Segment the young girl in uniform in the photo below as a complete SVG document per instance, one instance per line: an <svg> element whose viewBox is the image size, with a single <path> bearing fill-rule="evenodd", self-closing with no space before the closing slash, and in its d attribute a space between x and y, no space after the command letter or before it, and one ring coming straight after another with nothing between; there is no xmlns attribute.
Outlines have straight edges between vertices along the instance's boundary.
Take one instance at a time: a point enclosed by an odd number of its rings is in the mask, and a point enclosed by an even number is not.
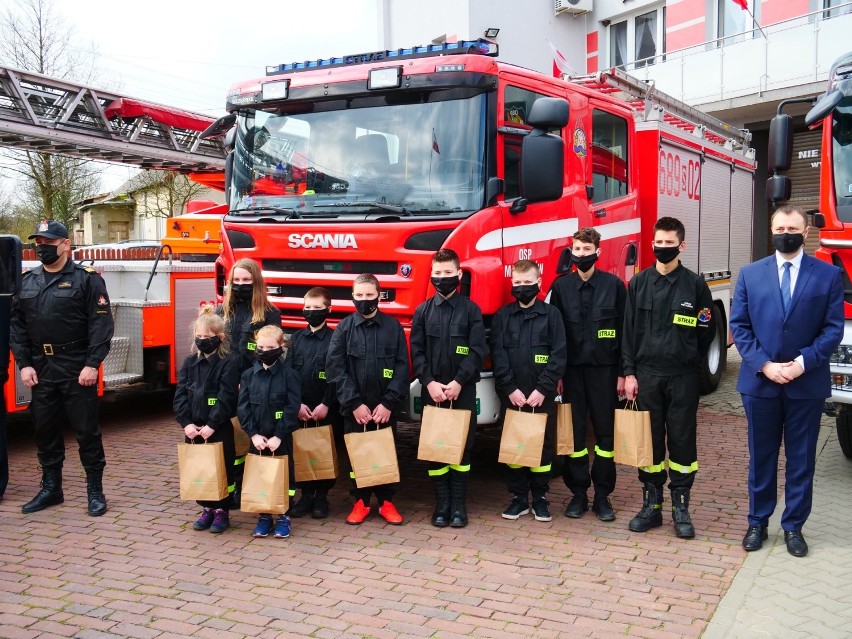
<svg viewBox="0 0 852 639"><path fill-rule="evenodd" d="M213 305L204 305L193 325L194 346L193 351L185 360L179 373L173 405L177 421L183 429L187 442L222 442L226 472L228 477L229 492L233 491L234 436L231 419L236 413L239 370L236 358L230 354L223 320L215 314ZM230 495L223 500L196 502L204 509L193 525L194 530L209 530L214 533L221 533L229 527L229 510L231 501Z"/></svg>
<svg viewBox="0 0 852 639"><path fill-rule="evenodd" d="M291 434L298 426L298 415L301 405L300 377L292 368L284 365L284 358L287 341L281 327L266 325L256 332L256 362L243 373L240 382L237 412L242 427L251 439L250 453L259 453L266 450L278 455L291 455ZM272 514L260 514L253 537L267 537L273 528ZM290 517L283 513L274 524L274 537L287 538L290 534ZM290 472L292 478L292 462Z"/></svg>

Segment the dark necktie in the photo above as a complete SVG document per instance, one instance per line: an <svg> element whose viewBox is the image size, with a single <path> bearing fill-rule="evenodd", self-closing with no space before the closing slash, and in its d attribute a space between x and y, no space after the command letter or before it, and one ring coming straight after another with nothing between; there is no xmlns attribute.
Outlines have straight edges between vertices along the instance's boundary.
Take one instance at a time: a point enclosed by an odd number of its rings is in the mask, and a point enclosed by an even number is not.
<svg viewBox="0 0 852 639"><path fill-rule="evenodd" d="M791 262L786 262L781 266L784 269L781 280L781 293L783 309L786 316L789 310L791 302L791 280L790 269L792 265Z"/></svg>

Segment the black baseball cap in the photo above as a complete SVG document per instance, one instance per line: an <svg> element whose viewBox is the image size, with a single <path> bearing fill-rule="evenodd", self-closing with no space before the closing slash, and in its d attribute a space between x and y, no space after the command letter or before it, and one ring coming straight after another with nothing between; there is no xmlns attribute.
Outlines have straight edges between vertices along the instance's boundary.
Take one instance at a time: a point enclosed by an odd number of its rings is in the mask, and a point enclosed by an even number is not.
<svg viewBox="0 0 852 639"><path fill-rule="evenodd" d="M32 240L39 236L51 239L68 239L68 232L66 226L55 220L41 220L38 224L34 233L27 238Z"/></svg>

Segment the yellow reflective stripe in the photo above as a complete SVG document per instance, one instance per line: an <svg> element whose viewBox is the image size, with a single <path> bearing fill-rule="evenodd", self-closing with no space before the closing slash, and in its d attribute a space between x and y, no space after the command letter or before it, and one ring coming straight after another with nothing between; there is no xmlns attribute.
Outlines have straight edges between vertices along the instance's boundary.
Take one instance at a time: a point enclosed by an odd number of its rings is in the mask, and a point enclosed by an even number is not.
<svg viewBox="0 0 852 639"><path fill-rule="evenodd" d="M448 473L450 469L449 465L436 469L429 469L427 474L431 477L444 475Z"/></svg>
<svg viewBox="0 0 852 639"><path fill-rule="evenodd" d="M242 456L242 457L235 458L234 462L234 466L237 466L245 463L246 456Z"/></svg>
<svg viewBox="0 0 852 639"><path fill-rule="evenodd" d="M228 487L228 492L231 493L235 492L235 488L236 488L235 484L230 484Z"/></svg>
<svg viewBox="0 0 852 639"><path fill-rule="evenodd" d="M668 464L670 469L684 474L688 474L692 473L697 472L698 468L698 462L696 461L691 464L687 466L682 465L677 463L670 460Z"/></svg>
<svg viewBox="0 0 852 639"><path fill-rule="evenodd" d="M595 445L595 451L596 455L601 457L608 458L614 458L614 451L606 451L602 449Z"/></svg>
<svg viewBox="0 0 852 639"><path fill-rule="evenodd" d="M665 461L658 464L644 467L640 467L640 470L650 473L663 472L665 469Z"/></svg>
<svg viewBox="0 0 852 639"><path fill-rule="evenodd" d="M568 456L572 458L577 458L581 457L588 456L588 450L589 449L585 448L583 450L577 451L573 453L570 453Z"/></svg>
<svg viewBox="0 0 852 639"><path fill-rule="evenodd" d="M350 471L349 475L350 479L355 479L355 475L354 471Z"/></svg>
<svg viewBox="0 0 852 639"><path fill-rule="evenodd" d="M294 489L289 489L288 493L290 497L291 497L295 496L296 492L296 490Z"/></svg>
<svg viewBox="0 0 852 639"><path fill-rule="evenodd" d="M523 467L521 465L509 464L505 464L511 469L518 469Z"/></svg>
<svg viewBox="0 0 852 639"><path fill-rule="evenodd" d="M470 472L470 468L471 468L470 464L464 465L460 465L450 464L449 468L457 472Z"/></svg>
<svg viewBox="0 0 852 639"><path fill-rule="evenodd" d="M530 470L533 473L543 473L550 472L552 466L553 465L549 464L545 466L535 467L531 467Z"/></svg>

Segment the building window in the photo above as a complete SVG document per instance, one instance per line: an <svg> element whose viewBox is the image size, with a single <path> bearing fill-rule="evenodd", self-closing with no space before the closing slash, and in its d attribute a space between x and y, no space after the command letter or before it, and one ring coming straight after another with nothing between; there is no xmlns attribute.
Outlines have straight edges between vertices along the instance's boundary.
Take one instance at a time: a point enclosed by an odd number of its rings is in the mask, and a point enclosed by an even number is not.
<svg viewBox="0 0 852 639"><path fill-rule="evenodd" d="M653 11L640 15L635 18L635 53L636 67L642 67L648 64L653 64L657 51L657 11Z"/></svg>
<svg viewBox="0 0 852 639"><path fill-rule="evenodd" d="M849 0L823 0L823 8L827 10L823 13L823 18L833 18L841 15L852 14L852 5L849 4Z"/></svg>
<svg viewBox="0 0 852 639"><path fill-rule="evenodd" d="M628 164L627 160L628 128L627 121L616 115L595 109L593 112L591 153L592 161L593 202L597 203L627 195L628 191Z"/></svg>
<svg viewBox="0 0 852 639"><path fill-rule="evenodd" d="M717 0L717 35L722 46L741 41L746 37L742 34L755 28L751 16L736 0ZM749 10L753 13L754 0L748 0ZM750 33L747 37L751 37Z"/></svg>
<svg viewBox="0 0 852 639"><path fill-rule="evenodd" d="M628 62L627 47L627 20L610 26L609 30L610 46L610 65L620 67L624 65Z"/></svg>

